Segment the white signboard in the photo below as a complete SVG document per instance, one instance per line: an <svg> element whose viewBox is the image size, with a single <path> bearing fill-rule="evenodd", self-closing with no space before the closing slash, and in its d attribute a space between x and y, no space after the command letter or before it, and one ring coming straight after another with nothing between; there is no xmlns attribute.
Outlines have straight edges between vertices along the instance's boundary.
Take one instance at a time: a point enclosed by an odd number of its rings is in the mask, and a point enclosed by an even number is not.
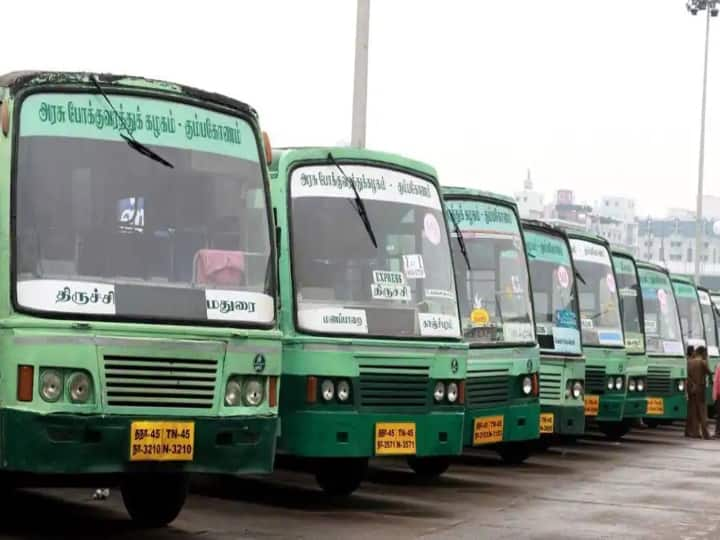
<svg viewBox="0 0 720 540"><path fill-rule="evenodd" d="M321 308L300 309L298 312L298 322L301 327L307 330L331 333L360 334L368 334L366 310L362 309L354 309L325 307Z"/></svg>
<svg viewBox="0 0 720 540"><path fill-rule="evenodd" d="M274 301L272 297L261 293L233 290L205 289L207 317L210 320L217 320L251 322L270 323L274 317Z"/></svg>
<svg viewBox="0 0 720 540"><path fill-rule="evenodd" d="M441 314L427 313L419 313L418 316L420 328L420 332L422 336L435 337L460 337L459 319L455 316Z"/></svg>
<svg viewBox="0 0 720 540"><path fill-rule="evenodd" d="M39 280L25 280L17 282L17 300L20 305L32 309L47 311L103 315L114 315L116 311L114 285L105 283L93 282L41 279Z"/></svg>
<svg viewBox="0 0 720 540"><path fill-rule="evenodd" d="M600 264L611 267L610 257L608 251L604 246L588 241L577 239L570 239L572 254L574 260Z"/></svg>

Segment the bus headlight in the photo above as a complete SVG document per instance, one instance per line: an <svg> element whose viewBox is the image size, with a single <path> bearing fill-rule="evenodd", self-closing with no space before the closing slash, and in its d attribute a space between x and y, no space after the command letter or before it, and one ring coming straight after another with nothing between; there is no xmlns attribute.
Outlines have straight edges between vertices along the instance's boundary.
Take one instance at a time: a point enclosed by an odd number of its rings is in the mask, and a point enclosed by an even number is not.
<svg viewBox="0 0 720 540"><path fill-rule="evenodd" d="M624 381L623 377L616 377L615 380L615 389L618 390L622 390L624 382Z"/></svg>
<svg viewBox="0 0 720 540"><path fill-rule="evenodd" d="M228 406L236 406L241 403L242 389L240 382L237 379L233 378L227 382L225 396L225 404Z"/></svg>
<svg viewBox="0 0 720 540"><path fill-rule="evenodd" d="M532 378L529 376L525 376L522 381L522 392L526 395L530 395L532 392Z"/></svg>
<svg viewBox="0 0 720 540"><path fill-rule="evenodd" d="M677 381L677 387L678 391L683 392L685 389L685 381L682 379L681 379Z"/></svg>
<svg viewBox="0 0 720 540"><path fill-rule="evenodd" d="M582 396L583 390L583 386L582 382L578 381L577 381L573 384L572 388L572 392L573 398L578 399Z"/></svg>
<svg viewBox="0 0 720 540"><path fill-rule="evenodd" d="M443 382L439 381L438 381L435 386L433 395L436 402L438 402L438 403L442 401L445 395L445 386Z"/></svg>
<svg viewBox="0 0 720 540"><path fill-rule="evenodd" d="M340 380L337 385L337 396L339 401L345 402L349 399L350 395L350 386L347 380Z"/></svg>
<svg viewBox="0 0 720 540"><path fill-rule="evenodd" d="M447 386L447 401L451 403L455 403L457 401L459 393L458 392L458 385L454 382L450 382Z"/></svg>
<svg viewBox="0 0 720 540"><path fill-rule="evenodd" d="M645 383L644 379L640 378L638 379L637 380L637 391L639 392L643 392L645 388Z"/></svg>
<svg viewBox="0 0 720 540"><path fill-rule="evenodd" d="M243 403L247 406L251 406L255 407L260 405L263 402L265 390L264 385L264 381L256 378L249 378L244 382L242 395Z"/></svg>
<svg viewBox="0 0 720 540"><path fill-rule="evenodd" d="M63 389L62 376L58 370L53 369L49 369L43 371L40 377L40 394L44 401L51 402L56 402L60 397Z"/></svg>
<svg viewBox="0 0 720 540"><path fill-rule="evenodd" d="M636 389L636 380L632 378L630 378L628 382L628 389L630 392L634 392Z"/></svg>
<svg viewBox="0 0 720 540"><path fill-rule="evenodd" d="M88 402L91 395L91 381L89 376L84 372L73 372L69 378L68 387L71 402L81 404Z"/></svg>
<svg viewBox="0 0 720 540"><path fill-rule="evenodd" d="M611 376L609 379L608 377L607 386L608 390L613 390L614 388L614 380Z"/></svg>
<svg viewBox="0 0 720 540"><path fill-rule="evenodd" d="M334 398L335 392L334 382L328 379L324 379L321 384L321 395L323 399L327 402L331 401Z"/></svg>

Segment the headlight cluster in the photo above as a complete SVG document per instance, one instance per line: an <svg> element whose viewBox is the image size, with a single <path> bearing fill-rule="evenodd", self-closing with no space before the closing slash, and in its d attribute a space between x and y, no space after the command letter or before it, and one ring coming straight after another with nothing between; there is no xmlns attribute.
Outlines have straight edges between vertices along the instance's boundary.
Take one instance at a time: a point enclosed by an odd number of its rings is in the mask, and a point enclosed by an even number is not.
<svg viewBox="0 0 720 540"><path fill-rule="evenodd" d="M614 377L612 376L607 379L607 389L611 391L615 390L618 391L622 390L624 385L624 377L619 376Z"/></svg>
<svg viewBox="0 0 720 540"><path fill-rule="evenodd" d="M66 400L74 404L85 404L91 401L93 394L93 388L91 376L88 372L79 370L73 370L57 368L41 368L40 373L38 390L41 397L44 401L54 403L62 400Z"/></svg>
<svg viewBox="0 0 720 540"><path fill-rule="evenodd" d="M584 388L583 381L579 380L568 380L566 387L566 397L571 397L574 399L582 399L584 392Z"/></svg>
<svg viewBox="0 0 720 540"><path fill-rule="evenodd" d="M433 398L436 403L442 403L444 402L454 404L459 401L461 392L461 382L453 381L438 381L435 385L433 393Z"/></svg>
<svg viewBox="0 0 720 540"><path fill-rule="evenodd" d="M346 379L320 379L319 390L319 397L322 402L328 403L334 401L341 403L350 403L352 393L350 381ZM309 381L313 387L317 386L317 378L310 376ZM311 402L317 400L316 394L309 397ZM315 393L312 387L309 391Z"/></svg>
<svg viewBox="0 0 720 540"><path fill-rule="evenodd" d="M641 377L632 377L628 379L628 392L644 392L646 386L645 379Z"/></svg>
<svg viewBox="0 0 720 540"><path fill-rule="evenodd" d="M676 381L676 386L678 391L680 392L684 392L686 387L685 381L684 379L680 379Z"/></svg>
<svg viewBox="0 0 720 540"><path fill-rule="evenodd" d="M240 377L234 376L229 379L226 385L225 398L225 404L228 406L237 406L242 405L252 407L256 407L262 404L265 399L267 377Z"/></svg>

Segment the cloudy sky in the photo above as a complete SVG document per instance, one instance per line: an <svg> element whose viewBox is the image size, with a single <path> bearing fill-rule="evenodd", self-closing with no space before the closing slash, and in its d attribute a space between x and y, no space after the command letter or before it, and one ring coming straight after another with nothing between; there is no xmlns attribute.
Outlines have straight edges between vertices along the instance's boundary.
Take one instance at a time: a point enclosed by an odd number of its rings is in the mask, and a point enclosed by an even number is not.
<svg viewBox="0 0 720 540"><path fill-rule="evenodd" d="M636 196L641 212L662 213L667 206L694 208L697 173L704 19L687 14L683 0L517 0L513 2L484 0L371 0L367 147L405 154L436 165L443 183L470 186L510 194L519 189L529 167L537 188L549 193L559 188L575 188L579 198L591 202L603 194ZM20 69L89 70L129 73L171 80L226 93L254 105L275 145L344 144L350 139L356 0L280 0L179 2L161 1L85 2L24 0L3 6L1 71ZM720 17L712 21L706 178L706 193L720 195L720 131Z"/></svg>

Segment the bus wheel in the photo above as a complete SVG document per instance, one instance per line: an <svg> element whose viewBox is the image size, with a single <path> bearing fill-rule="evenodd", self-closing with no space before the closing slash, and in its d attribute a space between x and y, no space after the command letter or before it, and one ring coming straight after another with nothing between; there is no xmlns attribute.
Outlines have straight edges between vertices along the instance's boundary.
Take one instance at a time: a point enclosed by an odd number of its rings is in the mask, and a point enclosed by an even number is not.
<svg viewBox="0 0 720 540"><path fill-rule="evenodd" d="M407 460L409 466L417 475L426 479L433 479L438 477L445 473L449 467L451 458L442 456L425 457L409 456Z"/></svg>
<svg viewBox="0 0 720 540"><path fill-rule="evenodd" d="M598 428L610 441L618 441L630 431L631 427L630 422L598 422Z"/></svg>
<svg viewBox="0 0 720 540"><path fill-rule="evenodd" d="M185 502L188 491L188 480L185 474L138 474L126 476L121 483L121 493L124 504L131 518L142 527L156 528L165 526L174 520L179 514Z"/></svg>
<svg viewBox="0 0 720 540"><path fill-rule="evenodd" d="M656 419L652 419L646 418L642 420L644 421L648 428L656 429L660 424L660 421Z"/></svg>
<svg viewBox="0 0 720 540"><path fill-rule="evenodd" d="M523 463L530 455L529 445L522 442L513 442L509 443L502 443L497 450L503 462L508 465L517 465Z"/></svg>
<svg viewBox="0 0 720 540"><path fill-rule="evenodd" d="M354 492L360 485L366 476L368 464L367 458L329 458L317 460L315 466L315 473L316 481L325 493L332 496L347 496Z"/></svg>

